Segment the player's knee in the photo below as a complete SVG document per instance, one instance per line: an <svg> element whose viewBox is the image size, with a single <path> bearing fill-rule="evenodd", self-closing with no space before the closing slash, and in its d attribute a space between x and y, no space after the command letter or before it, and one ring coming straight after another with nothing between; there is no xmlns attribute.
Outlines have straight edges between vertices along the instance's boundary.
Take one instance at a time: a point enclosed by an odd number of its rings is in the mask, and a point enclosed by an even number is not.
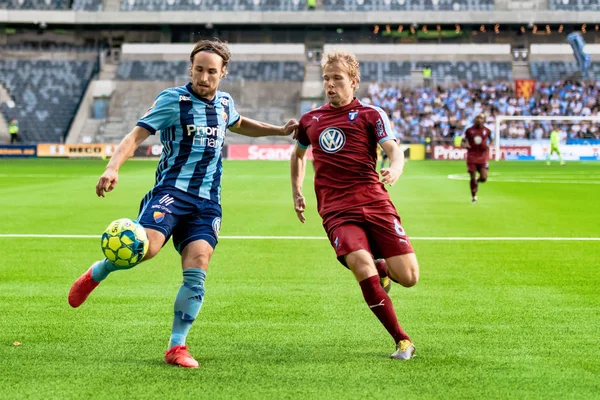
<svg viewBox="0 0 600 400"><path fill-rule="evenodd" d="M153 229L146 228L146 232L148 237L149 243L148 250L142 261L146 261L149 260L158 254L165 242L165 237L163 233Z"/></svg>
<svg viewBox="0 0 600 400"><path fill-rule="evenodd" d="M155 241L150 240L148 248L148 250L142 260L143 261L145 261L149 260L158 254L158 253L162 247L162 244Z"/></svg>
<svg viewBox="0 0 600 400"><path fill-rule="evenodd" d="M368 252L362 250L352 253L348 254L345 258L347 264L359 282L378 273L374 263L372 258Z"/></svg>
<svg viewBox="0 0 600 400"><path fill-rule="evenodd" d="M204 252L201 253L196 253L191 255L187 255L183 260L183 269L199 268L200 269L207 270L210 259L210 254Z"/></svg>
<svg viewBox="0 0 600 400"><path fill-rule="evenodd" d="M481 183L485 183L487 181L487 177L483 177L483 176L479 178L479 182Z"/></svg>
<svg viewBox="0 0 600 400"><path fill-rule="evenodd" d="M417 260L413 253L408 255L400 256L402 258L390 263L388 261L389 272L394 281L405 287L411 287L417 284L419 277L419 268Z"/></svg>
<svg viewBox="0 0 600 400"><path fill-rule="evenodd" d="M409 271L402 281L399 281L400 284L405 287L410 287L414 286L418 283L419 277L418 271L412 270L413 271Z"/></svg>

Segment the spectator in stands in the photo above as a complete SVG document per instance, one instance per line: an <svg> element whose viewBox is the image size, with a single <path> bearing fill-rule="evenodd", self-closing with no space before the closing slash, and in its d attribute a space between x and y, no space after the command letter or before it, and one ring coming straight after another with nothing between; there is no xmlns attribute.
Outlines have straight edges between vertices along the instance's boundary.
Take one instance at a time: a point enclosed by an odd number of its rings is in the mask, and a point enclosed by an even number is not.
<svg viewBox="0 0 600 400"><path fill-rule="evenodd" d="M21 141L19 135L19 125L17 120L13 118L10 122L9 127L8 127L11 138L10 144L16 143Z"/></svg>
<svg viewBox="0 0 600 400"><path fill-rule="evenodd" d="M430 66L428 65L426 65L423 69L423 79L424 85L425 87L429 87L431 82L432 70Z"/></svg>
<svg viewBox="0 0 600 400"><path fill-rule="evenodd" d="M486 125L493 131L497 115L522 116L582 115L589 116L600 116L600 82L595 81L585 82L557 81L538 85L533 96L528 99L517 97L510 83L498 82L477 82L461 83L447 87L427 87L415 89L405 89L381 83L372 83L368 85L369 103L383 108L395 124L398 137L404 141L423 142L426 136L434 141L452 144L454 135L462 132L478 113L484 113L489 116ZM510 121L501 123L501 131L504 136L516 139L526 139L548 138L552 127L549 121ZM587 122L576 124L568 124L563 127L569 138L583 138L598 135L598 127L594 124Z"/></svg>
<svg viewBox="0 0 600 400"><path fill-rule="evenodd" d="M316 0L307 0L307 6L308 10L315 10L316 8Z"/></svg>

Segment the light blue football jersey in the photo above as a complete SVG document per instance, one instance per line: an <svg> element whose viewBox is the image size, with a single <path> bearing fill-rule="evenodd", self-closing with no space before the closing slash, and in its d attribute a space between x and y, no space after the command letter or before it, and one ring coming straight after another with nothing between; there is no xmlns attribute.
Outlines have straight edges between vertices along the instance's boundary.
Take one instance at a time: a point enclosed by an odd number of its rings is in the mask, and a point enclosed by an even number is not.
<svg viewBox="0 0 600 400"><path fill-rule="evenodd" d="M214 99L209 101L199 96L188 83L187 85L166 89L158 95L153 105L136 124L153 134L159 130L163 151L156 172L155 188L164 187L174 187L192 195L211 200L220 204L222 165L222 150L227 129L239 121L240 117L235 108L233 100L228 93L217 91Z"/></svg>

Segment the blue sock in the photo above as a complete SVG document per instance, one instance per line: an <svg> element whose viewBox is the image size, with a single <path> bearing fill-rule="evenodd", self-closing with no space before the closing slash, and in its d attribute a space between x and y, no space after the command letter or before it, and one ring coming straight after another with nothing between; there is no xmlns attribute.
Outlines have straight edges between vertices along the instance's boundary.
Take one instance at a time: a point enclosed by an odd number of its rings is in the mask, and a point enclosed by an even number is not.
<svg viewBox="0 0 600 400"><path fill-rule="evenodd" d="M204 284L206 273L204 270L195 268L183 270L183 282L176 297L174 308L174 317L170 339L168 347L170 349L175 346L180 345L185 345L186 337L191 327L201 308L204 295Z"/></svg>
<svg viewBox="0 0 600 400"><path fill-rule="evenodd" d="M98 261L93 265L92 270L92 279L97 282L104 280L110 273L116 270L121 268L115 265L105 258L104 260Z"/></svg>

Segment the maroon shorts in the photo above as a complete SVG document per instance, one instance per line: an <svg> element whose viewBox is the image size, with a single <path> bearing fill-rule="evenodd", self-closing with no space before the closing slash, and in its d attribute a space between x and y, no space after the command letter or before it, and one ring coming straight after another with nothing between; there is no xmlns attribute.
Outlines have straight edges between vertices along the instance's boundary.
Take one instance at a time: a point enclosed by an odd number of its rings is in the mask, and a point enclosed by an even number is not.
<svg viewBox="0 0 600 400"><path fill-rule="evenodd" d="M326 219L324 226L331 244L335 250L337 258L343 265L347 267L344 256L358 250L367 250L376 258L385 258L412 253L414 250L406 233L401 225L401 220L391 201L386 200L369 206L353 208Z"/></svg>
<svg viewBox="0 0 600 400"><path fill-rule="evenodd" d="M480 172L484 169L489 169L489 164L486 160L486 162L471 162L467 161L468 172L470 173L473 172L477 172L482 173Z"/></svg>

